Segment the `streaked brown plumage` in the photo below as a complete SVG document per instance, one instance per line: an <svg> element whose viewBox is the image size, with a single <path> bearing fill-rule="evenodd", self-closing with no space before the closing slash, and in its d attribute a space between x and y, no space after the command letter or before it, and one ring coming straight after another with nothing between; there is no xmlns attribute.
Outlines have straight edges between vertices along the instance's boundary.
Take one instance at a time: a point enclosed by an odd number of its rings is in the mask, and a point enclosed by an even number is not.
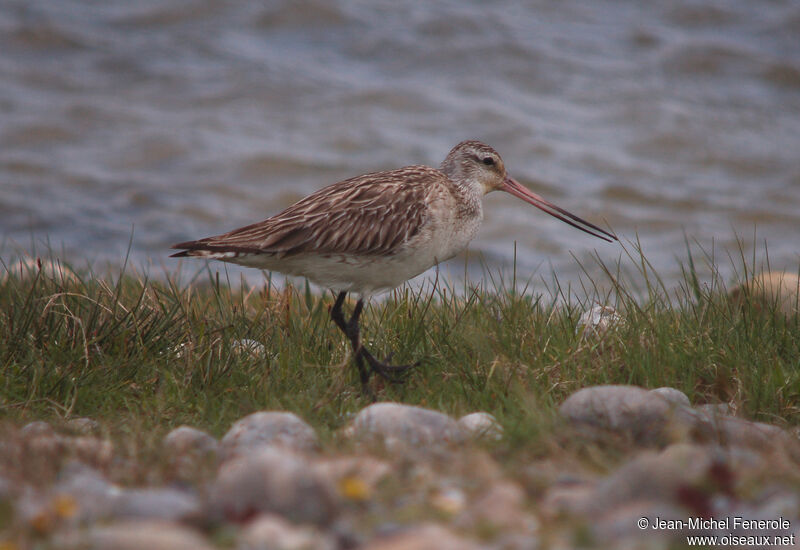
<svg viewBox="0 0 800 550"><path fill-rule="evenodd" d="M360 343L358 321L365 297L397 286L463 250L477 232L483 217L482 196L494 190L506 191L581 230L607 241L617 240L614 235L560 208L531 192L507 175L501 158L494 149L478 141L464 141L452 149L439 169L423 166L413 166L354 177L323 188L268 219L218 236L176 244L173 248L184 249L173 257L193 256L209 258L306 277L339 293L330 316L350 340L363 385L367 383L370 373L363 364L365 359L373 371L392 380L410 366L389 365L376 360ZM345 321L341 310L346 292L361 294L350 321Z"/></svg>
<svg viewBox="0 0 800 550"><path fill-rule="evenodd" d="M434 181L442 176L440 172L425 166L413 166L402 169L368 174L345 180L324 188L301 200L280 213L266 220L240 228L219 236L179 244L172 247L197 250L238 252L242 254L274 254L279 258L295 254L335 254L377 256L392 254L417 233L424 222L430 195L441 191Z"/></svg>

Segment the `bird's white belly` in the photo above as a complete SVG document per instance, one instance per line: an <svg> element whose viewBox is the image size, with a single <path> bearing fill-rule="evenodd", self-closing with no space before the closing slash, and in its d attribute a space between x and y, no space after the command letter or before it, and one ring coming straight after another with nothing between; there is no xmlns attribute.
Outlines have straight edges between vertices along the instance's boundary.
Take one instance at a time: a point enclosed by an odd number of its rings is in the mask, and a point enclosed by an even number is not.
<svg viewBox="0 0 800 550"><path fill-rule="evenodd" d="M272 255L256 254L249 254L231 258L216 258L248 267L254 267L307 278L318 285L338 291L356 292L365 295L373 295L396 287L423 272L436 263L435 257L425 254L399 254L387 256L311 255L302 255L280 258Z"/></svg>
<svg viewBox="0 0 800 550"><path fill-rule="evenodd" d="M225 258L217 255L217 259L242 265L304 277L321 286L330 288L336 291L350 291L366 295L376 294L394 288L415 277L440 262L447 260L462 251L478 231L482 218L480 214L472 219L462 220L441 219L426 226L395 254L383 256L379 255L360 256L339 254L301 254L283 257L265 254L246 254Z"/></svg>

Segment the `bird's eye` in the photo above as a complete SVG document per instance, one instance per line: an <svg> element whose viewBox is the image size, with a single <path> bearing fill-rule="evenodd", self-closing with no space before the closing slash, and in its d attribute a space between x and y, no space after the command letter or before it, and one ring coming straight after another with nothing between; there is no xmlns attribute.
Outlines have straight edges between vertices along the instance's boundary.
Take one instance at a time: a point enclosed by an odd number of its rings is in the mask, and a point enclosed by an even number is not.
<svg viewBox="0 0 800 550"><path fill-rule="evenodd" d="M494 158L490 157L485 157L481 160L484 165L489 166L494 166L495 162Z"/></svg>

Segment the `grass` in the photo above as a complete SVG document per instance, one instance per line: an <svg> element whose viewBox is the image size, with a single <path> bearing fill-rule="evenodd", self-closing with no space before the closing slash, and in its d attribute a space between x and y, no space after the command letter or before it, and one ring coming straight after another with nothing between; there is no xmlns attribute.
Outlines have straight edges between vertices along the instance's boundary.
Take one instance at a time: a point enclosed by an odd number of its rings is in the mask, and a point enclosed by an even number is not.
<svg viewBox="0 0 800 550"><path fill-rule="evenodd" d="M457 415L480 410L494 414L507 432L499 452L534 451L555 432L556 406L573 391L595 384L633 384L651 388L670 385L685 392L694 404L728 402L744 417L785 425L800 424L800 320L725 300L726 284L721 279L714 258L704 257L714 275L702 285L691 253L683 266L684 277L676 289L668 290L636 248L628 257L637 267L636 277L623 277L620 265L602 265L604 280L588 280L577 294L554 283L548 295L538 295L496 276L459 289L441 283L418 290L403 287L367 308L361 322L366 341L379 357L396 350L395 362L423 361L403 385L375 384L379 398L424 406ZM309 422L326 438L369 402L362 394L346 341L328 318L333 296L313 294L308 288L232 285L212 274L197 283L179 284L176 279L157 281L126 273L102 276L84 272L74 279L33 265L0 272L0 419L15 425L39 418L56 423L71 417L90 416L123 438L156 440L172 428L185 423L221 436L234 421L255 410L291 410ZM625 321L601 338L582 338L576 329L578 318L595 302L612 303ZM756 269L743 258L732 258L739 283L747 280ZM261 354L238 343L246 339L264 345Z"/></svg>

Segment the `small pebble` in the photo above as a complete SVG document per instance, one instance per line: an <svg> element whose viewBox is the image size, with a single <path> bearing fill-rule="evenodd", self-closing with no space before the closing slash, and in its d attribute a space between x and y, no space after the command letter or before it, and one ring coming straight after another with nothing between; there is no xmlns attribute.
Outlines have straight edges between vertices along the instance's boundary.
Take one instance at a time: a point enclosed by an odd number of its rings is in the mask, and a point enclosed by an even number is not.
<svg viewBox="0 0 800 550"><path fill-rule="evenodd" d="M315 463L314 468L322 476L338 488L341 496L348 500L355 501L364 501L370 498L379 482L388 477L392 472L392 467L389 463L370 456L356 456L348 457L340 457L322 458Z"/></svg>
<svg viewBox="0 0 800 550"><path fill-rule="evenodd" d="M66 427L73 432L83 435L96 435L100 430L100 425L96 420L84 417L79 417L77 418L72 418L66 422Z"/></svg>
<svg viewBox="0 0 800 550"><path fill-rule="evenodd" d="M130 521L111 524L93 526L85 531L72 531L56 535L53 540L53 548L68 550L210 550L214 549L199 533L186 527L163 521Z"/></svg>
<svg viewBox="0 0 800 550"><path fill-rule="evenodd" d="M419 449L430 446L463 442L465 436L458 424L453 418L441 412L398 403L383 402L371 405L361 410L344 433L349 436L362 441L382 441L389 450L398 447L409 447Z"/></svg>
<svg viewBox="0 0 800 550"><path fill-rule="evenodd" d="M249 339L240 339L232 342L232 347L235 352L241 354L247 354L255 356L263 356L266 351L264 344L255 340Z"/></svg>
<svg viewBox="0 0 800 550"><path fill-rule="evenodd" d="M181 426L172 430L164 437L163 444L164 450L170 455L181 455L193 452L208 453L216 453L218 447L218 443L214 437L203 431L187 426Z"/></svg>
<svg viewBox="0 0 800 550"><path fill-rule="evenodd" d="M681 406L690 407L691 405L689 398L681 391L671 387L660 387L650 391L650 393L659 395L671 403Z"/></svg>
<svg viewBox="0 0 800 550"><path fill-rule="evenodd" d="M221 465L219 473L210 490L210 506L213 513L235 521L240 521L261 513L273 513L282 515L292 521L325 524L331 521L337 513L339 504L335 488L331 482L320 474L304 456L280 447L263 447L258 451L228 460Z"/></svg>
<svg viewBox="0 0 800 550"><path fill-rule="evenodd" d="M114 500L110 510L110 516L119 519L143 519L162 520L178 522L193 520L200 517L201 506L198 497L189 492L166 488L123 489Z"/></svg>
<svg viewBox="0 0 800 550"><path fill-rule="evenodd" d="M45 436L55 436L55 429L49 423L42 421L34 421L27 424L20 429L20 435L25 438L29 438Z"/></svg>
<svg viewBox="0 0 800 550"><path fill-rule="evenodd" d="M369 541L362 550L477 550L481 548L477 543L456 535L447 529L436 524L424 524L411 527L399 533Z"/></svg>
<svg viewBox="0 0 800 550"><path fill-rule="evenodd" d="M498 440L502 439L503 429L494 416L485 412L475 412L461 417L458 421L459 426L465 434L474 439Z"/></svg>
<svg viewBox="0 0 800 550"><path fill-rule="evenodd" d="M718 404L706 404L695 407L695 410L704 417L712 421L722 416L734 416L734 409L728 403L720 403Z"/></svg>
<svg viewBox="0 0 800 550"><path fill-rule="evenodd" d="M112 461L114 454L114 449L113 444L109 440L87 435L82 436L68 437L63 439L65 449L72 454L74 458L89 465L100 467L105 467Z"/></svg>
<svg viewBox="0 0 800 550"><path fill-rule="evenodd" d="M220 442L220 456L222 461L256 450L261 447L275 445L303 452L317 450L319 445L317 435L313 428L293 413L269 411L253 413L235 422L224 436Z"/></svg>
<svg viewBox="0 0 800 550"><path fill-rule="evenodd" d="M42 276L59 284L69 283L73 284L81 282L73 270L68 267L58 259L53 260L44 258L35 258L27 256L0 267L6 267L0 274L0 283L11 277L19 278L23 280L34 278L41 272Z"/></svg>
<svg viewBox="0 0 800 550"><path fill-rule="evenodd" d="M592 336L601 336L606 333L609 329L619 326L622 322L622 318L612 306L596 304L591 308L584 312L577 323L576 332L585 338Z"/></svg>
<svg viewBox="0 0 800 550"><path fill-rule="evenodd" d="M276 515L261 515L249 523L243 530L238 541L237 550L338 550L338 544L332 537L311 526L296 526Z"/></svg>
<svg viewBox="0 0 800 550"><path fill-rule="evenodd" d="M748 299L756 310L779 312L788 317L800 313L800 278L796 272L764 272L741 284L736 286L730 291L729 296L734 303L742 304Z"/></svg>
<svg viewBox="0 0 800 550"><path fill-rule="evenodd" d="M533 516L525 512L525 493L521 487L512 481L501 481L492 485L479 496L474 501L458 520L458 524L466 527L474 525L481 525L495 529L510 531L524 531L531 532L536 530L537 524Z"/></svg>
<svg viewBox="0 0 800 550"><path fill-rule="evenodd" d="M430 499L430 504L439 511L449 516L453 516L463 511L466 505L466 496L460 488L454 487L449 488L443 488L435 492Z"/></svg>
<svg viewBox="0 0 800 550"><path fill-rule="evenodd" d="M677 406L662 395L667 392L675 400L679 390L661 388L658 392L652 392L635 386L605 385L584 388L570 395L559 407L560 414L577 427L582 428L584 433L591 437L603 436L602 430L607 430L633 437L634 442L644 444L662 443L687 438L698 422L698 415L688 407Z"/></svg>
<svg viewBox="0 0 800 550"><path fill-rule="evenodd" d="M181 426L169 432L165 437L162 444L171 476L175 479L190 482L202 477L217 464L219 444L215 438L203 431L187 426Z"/></svg>

